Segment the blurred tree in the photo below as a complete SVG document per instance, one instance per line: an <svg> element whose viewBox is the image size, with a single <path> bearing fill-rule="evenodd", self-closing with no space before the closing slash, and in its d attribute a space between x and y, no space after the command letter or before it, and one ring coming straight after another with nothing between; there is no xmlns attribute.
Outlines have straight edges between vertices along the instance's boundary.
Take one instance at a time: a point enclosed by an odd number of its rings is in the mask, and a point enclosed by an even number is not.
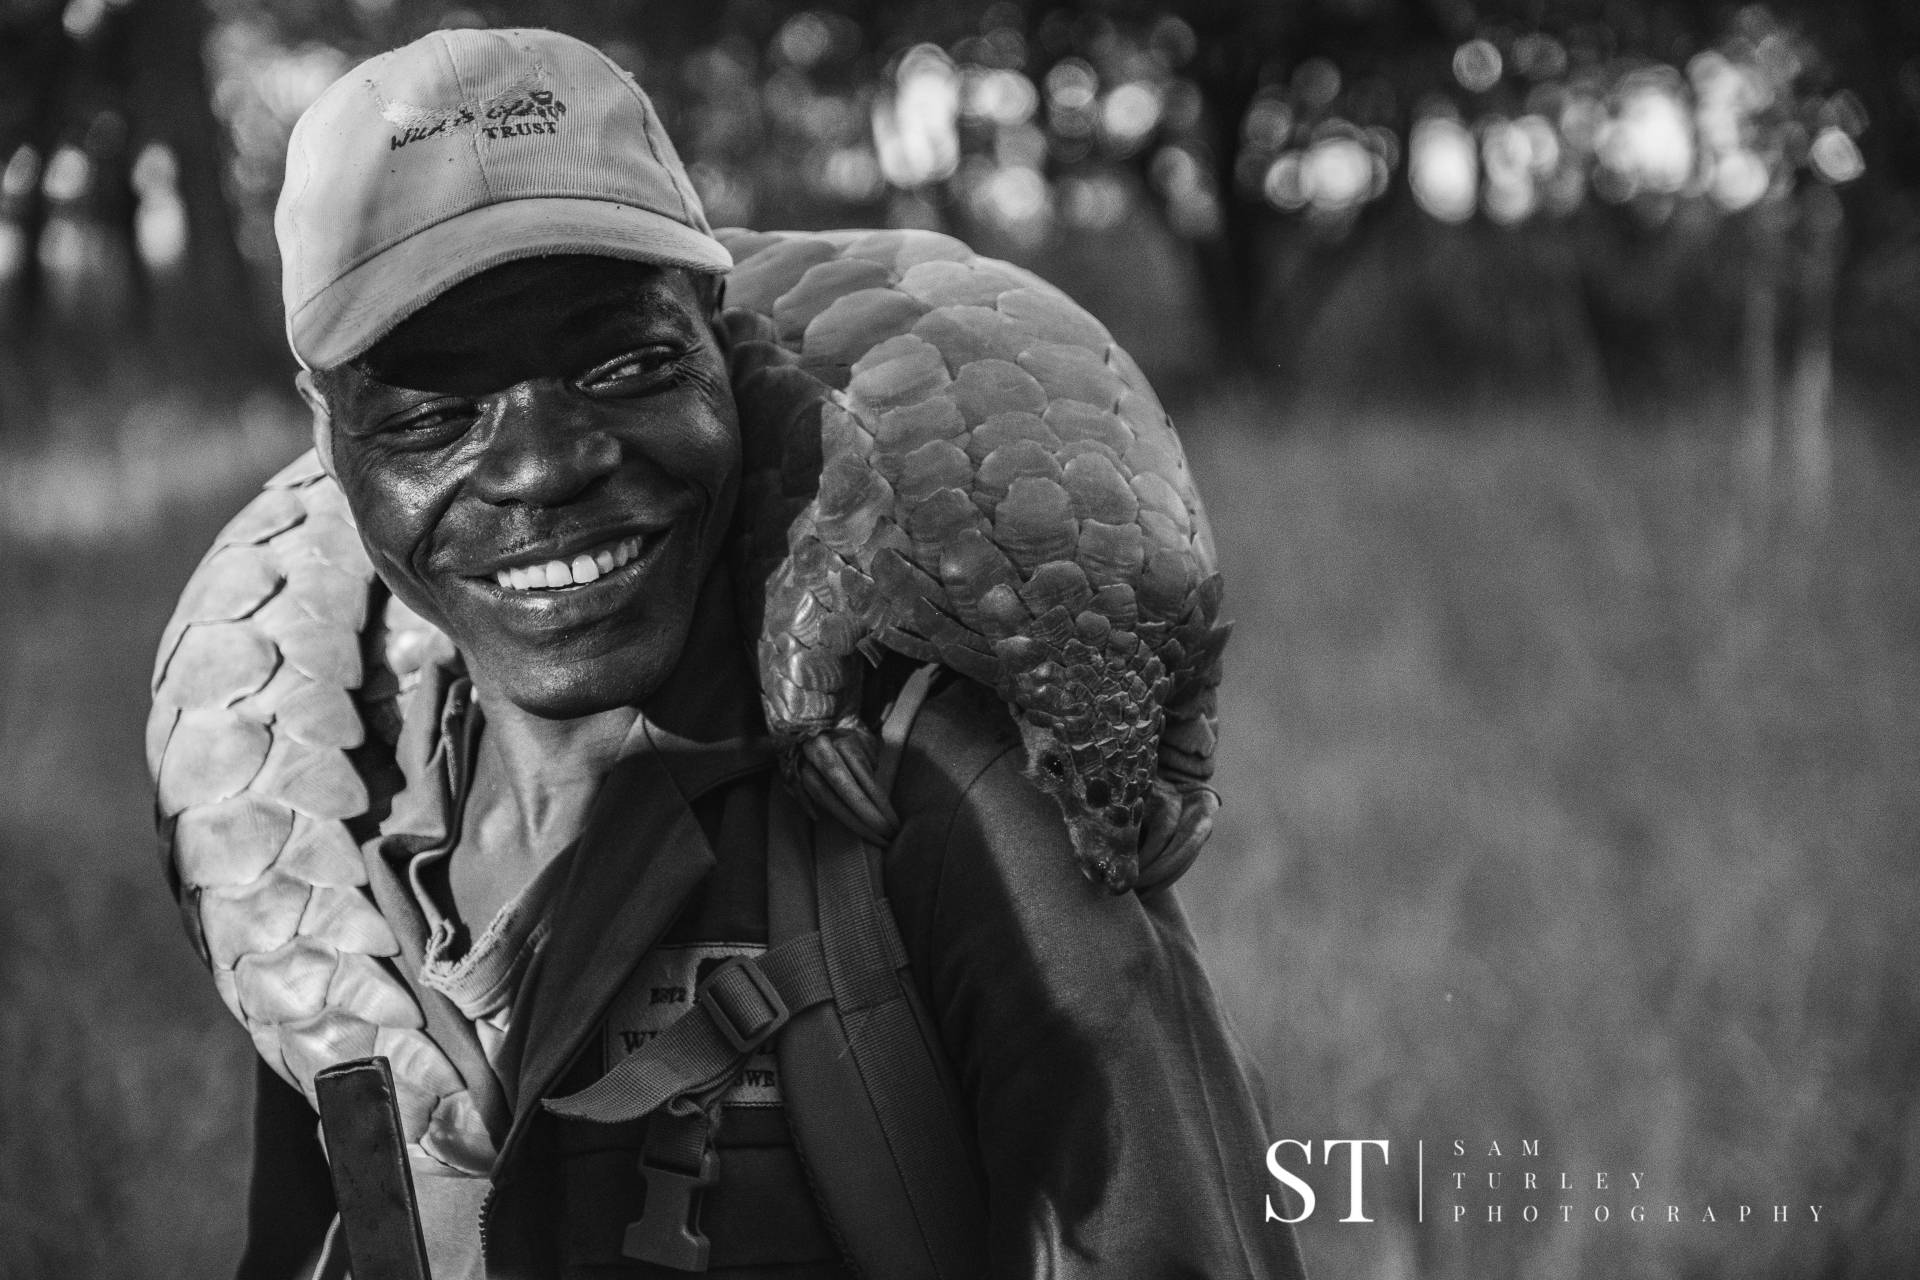
<svg viewBox="0 0 1920 1280"><path fill-rule="evenodd" d="M652 0L0 0L0 145L8 162L4 215L14 232L10 292L15 329L34 329L48 305L44 262L60 267L61 220L90 223L99 242L131 246L128 310L140 312L173 209L176 271L208 313L199 328L272 334L272 213L288 129L307 102L355 60L445 24L546 25L592 39L640 76L661 108L716 221L795 226L872 222L948 226L1015 256L1153 224L1157 241L1186 247L1211 318L1217 366L1305 374L1323 365L1330 326L1357 324L1353 290L1404 291L1408 281L1367 266L1382 253L1537 273L1542 307L1501 307L1514 365L1551 358L1577 382L1601 369L1619 398L1691 387L1699 360L1675 356L1675 336L1732 343L1760 415L1815 400L1816 375L1791 393L1753 392L1780 370L1818 370L1827 322L1799 323L1831 296L1842 263L1911 231L1920 172L1920 18L1895 5L1786 0L1737 8L1717 0L715 0L697 4ZM1473 290L1429 276L1427 339L1451 319L1464 330ZM1437 375L1458 379L1471 360L1451 360Z"/></svg>
<svg viewBox="0 0 1920 1280"><path fill-rule="evenodd" d="M237 246L225 180L228 171L226 137L214 115L202 53L210 23L200 0L8 0L0 9L0 149L6 167L0 202L4 223L5 328L11 372L30 374L50 364L82 379L92 378L107 345L123 360L157 346L197 374L216 375L247 364L267 348L251 300L250 274ZM171 280L165 311L155 311L157 271ZM154 216L164 204L176 236L157 233Z"/></svg>
<svg viewBox="0 0 1920 1280"><path fill-rule="evenodd" d="M208 15L202 0L123 0L101 25L112 54L110 73L124 95L133 130L128 153L136 156L148 145L159 144L171 155L186 226L181 273L197 291L232 300L233 305L208 310L206 340L224 346L229 355L259 352L258 328L245 304L253 299L256 287L240 250L225 188L231 150L213 112L213 98L203 56L209 33Z"/></svg>
<svg viewBox="0 0 1920 1280"><path fill-rule="evenodd" d="M56 0L10 0L0 11L0 73L9 89L0 96L0 149L10 158L29 148L32 159L8 165L4 192L11 221L17 227L10 315L13 338L26 329L28 321L38 316L45 288L35 247L39 244L47 219L47 204L39 180L39 158L51 155L63 129L63 103L75 50L61 23L62 5Z"/></svg>

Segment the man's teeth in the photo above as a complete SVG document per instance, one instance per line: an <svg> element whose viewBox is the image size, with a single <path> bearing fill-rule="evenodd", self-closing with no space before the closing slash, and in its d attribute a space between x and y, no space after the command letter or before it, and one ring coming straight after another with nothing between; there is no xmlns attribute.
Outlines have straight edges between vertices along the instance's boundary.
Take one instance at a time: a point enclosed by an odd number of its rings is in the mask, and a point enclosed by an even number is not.
<svg viewBox="0 0 1920 1280"><path fill-rule="evenodd" d="M590 583L630 562L638 555L643 540L636 535L601 548L590 554L577 555L568 560L551 560L541 564L499 570L495 576L500 588L515 590L548 590Z"/></svg>

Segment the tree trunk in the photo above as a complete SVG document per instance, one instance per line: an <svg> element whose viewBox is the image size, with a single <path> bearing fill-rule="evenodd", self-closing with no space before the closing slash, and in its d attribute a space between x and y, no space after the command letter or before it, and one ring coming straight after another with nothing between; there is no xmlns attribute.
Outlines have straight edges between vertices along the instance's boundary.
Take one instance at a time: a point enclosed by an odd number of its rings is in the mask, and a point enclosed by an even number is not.
<svg viewBox="0 0 1920 1280"><path fill-rule="evenodd" d="M1238 374L1252 372L1261 362L1257 328L1265 278L1260 259L1260 211L1243 200L1235 190L1235 170L1239 158L1243 122L1257 87L1254 69L1230 64L1212 75L1196 76L1211 120L1208 141L1218 189L1220 221L1218 235L1194 241L1219 366Z"/></svg>
<svg viewBox="0 0 1920 1280"><path fill-rule="evenodd" d="M74 57L72 45L61 24L61 6L49 4L42 12L11 16L0 28L0 69L17 95L4 133L0 133L0 166L6 165L22 145L34 148L41 169L15 209L20 253L0 321L0 439L18 436L27 423L37 427L46 421L48 384L45 366L46 284L38 249L50 214L42 183L45 166L59 143L65 113L61 110Z"/></svg>
<svg viewBox="0 0 1920 1280"><path fill-rule="evenodd" d="M163 142L173 151L188 226L183 275L195 304L182 355L205 374L249 374L264 367L280 349L276 325L262 313L252 271L238 244L234 216L224 191L229 149L224 130L211 109L211 91L203 57L208 19L201 0L134 0L126 7L127 43L133 54L128 99L136 130L135 149L148 139Z"/></svg>
<svg viewBox="0 0 1920 1280"><path fill-rule="evenodd" d="M1797 231L1796 318L1790 379L1787 389L1784 427L1791 471L1792 499L1803 515L1823 512L1829 500L1832 475L1831 406L1835 293L1843 250L1842 213L1838 196L1826 186L1813 186L1801 196Z"/></svg>
<svg viewBox="0 0 1920 1280"><path fill-rule="evenodd" d="M1775 437L1779 421L1777 357L1785 214L1780 202L1768 199L1747 214L1748 264L1741 323L1743 437L1741 444L1742 470L1749 489L1758 495L1770 492L1775 466Z"/></svg>
<svg viewBox="0 0 1920 1280"><path fill-rule="evenodd" d="M7 52L0 66L18 95L16 110L4 135L0 135L0 165L5 165L21 145L31 146L37 153L42 173L60 142L66 116L62 108L76 53L61 25L61 7L54 5L28 18L16 18L0 28ZM14 342L31 341L43 318L46 285L37 250L49 215L42 183L37 179L22 196L17 222L21 234L22 254L13 283L6 322Z"/></svg>

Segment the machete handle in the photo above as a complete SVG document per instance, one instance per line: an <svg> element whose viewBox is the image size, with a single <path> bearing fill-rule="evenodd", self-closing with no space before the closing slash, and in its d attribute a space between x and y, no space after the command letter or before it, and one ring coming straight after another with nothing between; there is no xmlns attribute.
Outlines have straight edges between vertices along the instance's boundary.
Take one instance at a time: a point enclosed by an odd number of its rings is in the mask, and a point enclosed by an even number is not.
<svg viewBox="0 0 1920 1280"><path fill-rule="evenodd" d="M324 1069L314 1077L324 1140L351 1273L358 1280L431 1280L428 1261L389 1059L378 1056L351 1060Z"/></svg>

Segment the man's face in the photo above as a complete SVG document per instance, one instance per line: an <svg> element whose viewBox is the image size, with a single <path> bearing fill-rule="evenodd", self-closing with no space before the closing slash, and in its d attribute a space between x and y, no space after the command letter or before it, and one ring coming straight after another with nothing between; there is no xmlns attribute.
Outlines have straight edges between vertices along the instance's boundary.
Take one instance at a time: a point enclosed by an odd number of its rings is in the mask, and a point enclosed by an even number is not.
<svg viewBox="0 0 1920 1280"><path fill-rule="evenodd" d="M331 460L378 571L400 598L454 639L479 686L543 717L570 717L645 701L674 669L732 513L740 465L737 423L725 367L700 292L686 272L600 258L554 257L510 263L454 288L408 320L357 362L315 378L331 409Z"/></svg>

